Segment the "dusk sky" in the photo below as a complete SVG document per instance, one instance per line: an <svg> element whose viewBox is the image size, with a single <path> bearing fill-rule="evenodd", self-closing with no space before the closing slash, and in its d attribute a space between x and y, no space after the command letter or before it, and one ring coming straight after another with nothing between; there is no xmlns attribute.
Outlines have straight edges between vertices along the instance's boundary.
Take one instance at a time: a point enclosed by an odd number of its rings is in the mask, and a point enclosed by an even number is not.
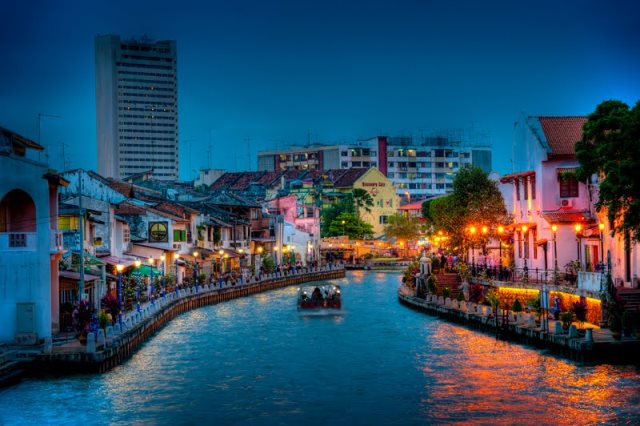
<svg viewBox="0 0 640 426"><path fill-rule="evenodd" d="M38 141L38 112L60 116L42 118L41 143L48 148L52 168L62 169L62 143L66 143L67 168L96 169L94 35L114 33L129 38L145 35L157 40L176 39L178 48L178 90L181 179L194 178L193 170L209 166L231 170L255 170L257 151L308 141L324 143L347 142L380 134L399 135L429 133L442 129L469 128L488 132L494 149L493 169L503 174L513 171L510 163L513 122L522 115L581 115L590 113L601 100L614 98L633 104L640 98L640 3L636 0L614 1L362 1L230 1L226 2L162 1L3 1L0 41L3 63L0 69L0 125ZM211 142L214 152L209 165L205 151Z"/></svg>

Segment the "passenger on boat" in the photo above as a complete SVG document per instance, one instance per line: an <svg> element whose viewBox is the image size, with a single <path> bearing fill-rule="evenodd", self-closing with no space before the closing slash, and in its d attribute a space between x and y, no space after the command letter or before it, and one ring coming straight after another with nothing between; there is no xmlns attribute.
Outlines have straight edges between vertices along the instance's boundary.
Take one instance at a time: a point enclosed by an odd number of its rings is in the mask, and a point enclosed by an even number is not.
<svg viewBox="0 0 640 426"><path fill-rule="evenodd" d="M319 287L315 287L314 291L313 289L312 298L311 296L314 305L317 306L322 306L324 301L324 299L321 291Z"/></svg>

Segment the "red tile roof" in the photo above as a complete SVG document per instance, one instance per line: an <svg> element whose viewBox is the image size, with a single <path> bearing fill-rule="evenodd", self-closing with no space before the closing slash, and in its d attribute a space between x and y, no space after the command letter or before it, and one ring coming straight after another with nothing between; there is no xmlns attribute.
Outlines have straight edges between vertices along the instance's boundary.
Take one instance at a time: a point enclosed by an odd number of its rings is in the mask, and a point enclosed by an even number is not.
<svg viewBox="0 0 640 426"><path fill-rule="evenodd" d="M547 141L551 149L551 155L556 156L575 156L575 143L582 139L583 131L583 127L587 120L586 117L577 116L551 117L538 117L543 131Z"/></svg>
<svg viewBox="0 0 640 426"><path fill-rule="evenodd" d="M335 188L349 188L353 186L355 182L369 170L368 168L353 168L349 169L335 169L327 171L327 175L330 181L332 181Z"/></svg>

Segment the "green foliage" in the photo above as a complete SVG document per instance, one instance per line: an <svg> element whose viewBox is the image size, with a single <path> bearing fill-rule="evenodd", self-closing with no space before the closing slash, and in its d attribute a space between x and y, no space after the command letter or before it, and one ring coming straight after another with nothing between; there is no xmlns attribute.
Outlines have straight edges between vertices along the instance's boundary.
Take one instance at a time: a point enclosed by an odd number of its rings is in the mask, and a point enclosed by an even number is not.
<svg viewBox="0 0 640 426"><path fill-rule="evenodd" d="M266 273L272 273L275 269L276 265L275 260L271 254L266 254L262 255L262 266L263 266Z"/></svg>
<svg viewBox="0 0 640 426"><path fill-rule="evenodd" d="M583 139L576 144L576 155L581 165L576 172L578 180L587 181L594 173L600 177L599 198L596 205L597 210L606 209L610 226L618 233L629 235L634 241L640 241L640 155L640 101L631 109L622 101L610 100L600 103L589 117L583 128Z"/></svg>
<svg viewBox="0 0 640 426"><path fill-rule="evenodd" d="M494 290L496 289L491 288L488 292L486 296L486 300L488 301L494 311L497 309L500 304L500 298L498 292Z"/></svg>
<svg viewBox="0 0 640 426"><path fill-rule="evenodd" d="M221 231L221 227L217 226L215 227L214 228L213 237L214 243L215 245L219 245L221 243L222 235Z"/></svg>
<svg viewBox="0 0 640 426"><path fill-rule="evenodd" d="M442 295L445 299L450 297L451 291L449 287L444 287L442 290Z"/></svg>
<svg viewBox="0 0 640 426"><path fill-rule="evenodd" d="M405 285L414 289L416 285L415 280L415 275L419 273L419 261L414 261L408 265L404 272L402 280Z"/></svg>
<svg viewBox="0 0 640 426"><path fill-rule="evenodd" d="M352 239L361 239L373 237L373 229L372 225L359 219L355 213L342 213L333 219L329 226L328 232L328 236L335 236L346 235Z"/></svg>
<svg viewBox="0 0 640 426"><path fill-rule="evenodd" d="M200 273L198 276L198 281L200 284L204 284L206 281L206 273Z"/></svg>
<svg viewBox="0 0 640 426"><path fill-rule="evenodd" d="M513 303L511 309L512 307L513 312L520 313L518 312L522 312L523 308L522 304L519 299L516 298Z"/></svg>
<svg viewBox="0 0 640 426"><path fill-rule="evenodd" d="M372 197L369 192L361 188L357 188L352 190L352 198L355 210L359 217L361 208L367 212L371 212L371 208L375 205Z"/></svg>
<svg viewBox="0 0 640 426"><path fill-rule="evenodd" d="M99 327L104 329L105 328L106 328L109 322L108 316L104 310L101 310L99 314L97 320L98 318Z"/></svg>
<svg viewBox="0 0 640 426"><path fill-rule="evenodd" d="M531 300L528 305L529 305L530 309L540 313L541 305L541 299L539 294L535 299Z"/></svg>
<svg viewBox="0 0 640 426"><path fill-rule="evenodd" d="M355 214L354 204L351 196L339 199L335 202L325 206L321 211L321 236L324 237L342 235L342 230L335 234L330 232L331 225L337 217L344 213L350 213Z"/></svg>
<svg viewBox="0 0 640 426"><path fill-rule="evenodd" d="M427 280L427 287L428 289L430 294L434 294L434 296L437 292L437 279L435 275L431 274Z"/></svg>
<svg viewBox="0 0 640 426"><path fill-rule="evenodd" d="M570 326L573 321L574 317L574 313L571 311L565 311L560 314L560 319L564 327L567 328Z"/></svg>
<svg viewBox="0 0 640 426"><path fill-rule="evenodd" d="M461 302L465 300L464 297L464 293L462 291L458 291L457 297L457 301Z"/></svg>
<svg viewBox="0 0 640 426"><path fill-rule="evenodd" d="M393 237L404 240L412 240L417 238L421 228L421 223L419 219L414 217L408 216L398 213L388 216L387 224L384 228L384 231L387 237Z"/></svg>
<svg viewBox="0 0 640 426"><path fill-rule="evenodd" d="M466 281L470 274L469 268L470 269L468 264L462 261L457 261L454 267L454 270L458 273L460 277L462 282Z"/></svg>
<svg viewBox="0 0 640 426"><path fill-rule="evenodd" d="M450 236L450 245L460 247L465 239L465 224L473 224L477 226L486 225L490 227L505 222L507 215L502 195L498 188L497 183L489 179L488 174L474 166L464 166L459 170L454 179L453 186L453 192L447 196L437 198L423 204L423 216L430 219L434 230L442 230ZM487 242L491 235L483 236L477 233L475 243L477 247ZM428 208L428 212L424 211Z"/></svg>

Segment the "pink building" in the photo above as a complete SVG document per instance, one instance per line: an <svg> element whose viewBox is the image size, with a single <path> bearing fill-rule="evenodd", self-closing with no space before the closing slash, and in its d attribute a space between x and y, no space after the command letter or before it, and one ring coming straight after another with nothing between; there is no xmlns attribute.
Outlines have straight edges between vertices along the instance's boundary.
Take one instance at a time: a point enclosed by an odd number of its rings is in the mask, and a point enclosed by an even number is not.
<svg viewBox="0 0 640 426"><path fill-rule="evenodd" d="M282 252L282 245L292 244L298 247L298 252L304 253L303 259L319 259L320 237L320 209L316 206L303 204L298 201L296 195L287 195L264 203L270 213L282 215L285 225L285 234L287 234L287 228L286 224L291 224L292 230L291 235L282 235L282 239L276 236L276 252Z"/></svg>
<svg viewBox="0 0 640 426"><path fill-rule="evenodd" d="M514 145L514 165L522 170L502 177L499 181L513 185L512 206L514 241L514 253L516 268L522 268L526 264L529 269L553 270L556 261L560 272L569 271L567 265L579 259L582 270L594 270L603 259L597 220L587 184L576 180L573 173L579 165L575 155L575 143L582 138L582 127L586 121L586 117L526 117L516 124L516 141Z"/></svg>

